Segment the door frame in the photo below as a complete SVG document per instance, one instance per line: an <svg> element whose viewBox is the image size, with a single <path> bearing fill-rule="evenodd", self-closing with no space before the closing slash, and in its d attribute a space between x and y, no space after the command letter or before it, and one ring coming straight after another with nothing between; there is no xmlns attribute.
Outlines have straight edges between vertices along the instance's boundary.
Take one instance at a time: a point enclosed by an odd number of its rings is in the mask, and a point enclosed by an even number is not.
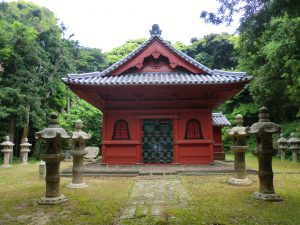
<svg viewBox="0 0 300 225"><path fill-rule="evenodd" d="M179 133L178 126L178 122L179 116L177 115L138 115L137 117L136 115L137 123L137 137L139 137L139 145L137 145L137 160L138 164L146 164L143 162L142 155L142 139L143 135L142 128L143 120L146 119L170 119L172 126L172 132L173 144L172 142L173 148L173 155L172 162L170 163L154 163L157 164L178 164L178 149L179 149L177 144L174 144L177 142ZM148 164L150 163L145 163Z"/></svg>

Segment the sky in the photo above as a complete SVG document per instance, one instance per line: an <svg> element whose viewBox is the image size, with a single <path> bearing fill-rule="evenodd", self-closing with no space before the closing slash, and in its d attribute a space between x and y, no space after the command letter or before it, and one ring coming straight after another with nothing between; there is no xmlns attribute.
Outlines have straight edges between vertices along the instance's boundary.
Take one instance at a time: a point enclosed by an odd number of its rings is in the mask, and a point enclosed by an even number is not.
<svg viewBox="0 0 300 225"><path fill-rule="evenodd" d="M73 39L78 40L80 45L87 47L93 47L102 49L104 51L108 51L123 44L129 39L148 38L150 37L149 31L154 23L159 24L164 39L173 42L180 41L188 45L192 37L202 37L207 34L225 32L234 33L238 25L238 19L230 26L226 27L225 25L219 26L204 23L200 18L200 12L203 10L212 11L216 11L218 4L215 0L118 0L30 0L38 5L46 7L55 13L56 17L62 21L68 28L68 32L76 34Z"/></svg>

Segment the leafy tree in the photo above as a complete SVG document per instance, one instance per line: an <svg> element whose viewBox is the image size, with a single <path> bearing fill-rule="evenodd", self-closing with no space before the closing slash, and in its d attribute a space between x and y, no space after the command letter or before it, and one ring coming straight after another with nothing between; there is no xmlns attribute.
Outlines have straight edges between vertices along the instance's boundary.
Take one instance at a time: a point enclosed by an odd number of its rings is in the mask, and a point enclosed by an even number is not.
<svg viewBox="0 0 300 225"><path fill-rule="evenodd" d="M106 63L106 67L109 66L118 61L127 55L138 47L147 40L143 38L141 38L139 39L126 41L126 43L120 46L113 49L109 52L105 53Z"/></svg>
<svg viewBox="0 0 300 225"><path fill-rule="evenodd" d="M102 71L105 67L105 60L104 55L101 50L96 48L92 48L80 47L77 61L78 61L77 67L76 69L78 73L87 72Z"/></svg>
<svg viewBox="0 0 300 225"><path fill-rule="evenodd" d="M1 124L9 129L9 133L18 148L20 139L24 139L28 134L30 128L31 134L45 126L46 118L46 114L51 111L60 111L66 107L65 96L68 90L61 84L61 77L72 69L70 57L70 50L66 44L69 41L62 37L62 30L58 25L53 13L45 8L37 6L31 3L19 2L0 2L0 60L3 70L0 74L0 94L1 98L0 107L2 112L0 119ZM19 136L21 130L21 136Z"/></svg>
<svg viewBox="0 0 300 225"><path fill-rule="evenodd" d="M187 47L184 43L177 41L179 42L175 42L173 46L175 48L178 50L183 51L185 51Z"/></svg>
<svg viewBox="0 0 300 225"><path fill-rule="evenodd" d="M237 37L230 35L226 33L220 34L210 34L198 39L194 38L193 39L190 45L185 48L181 48L184 52L193 58L207 66L212 68L223 69L234 69L236 65L237 60L236 55L235 45Z"/></svg>
<svg viewBox="0 0 300 225"><path fill-rule="evenodd" d="M102 115L101 111L100 111L83 100L79 99L76 99L73 103L73 105L70 111L62 113L60 116L60 122L61 126L70 131L75 129L74 128L75 120L80 119L84 122L84 126L83 130L91 135L93 137L86 143L89 145L96 146L100 146L102 125Z"/></svg>
<svg viewBox="0 0 300 225"><path fill-rule="evenodd" d="M225 23L230 24L233 20L234 15L238 13L242 14L239 30L240 34L238 53L239 62L238 69L243 70L254 76L249 88L251 97L256 105L265 105L271 109L271 115L276 121L281 122L295 119L297 112L299 117L300 113L299 102L300 96L299 73L300 56L299 41L299 27L300 5L297 0L275 0L271 1L259 0L234 0L232 1L218 0L221 4L216 13L203 11L200 16L207 22L215 24ZM250 110L251 104L248 109Z"/></svg>

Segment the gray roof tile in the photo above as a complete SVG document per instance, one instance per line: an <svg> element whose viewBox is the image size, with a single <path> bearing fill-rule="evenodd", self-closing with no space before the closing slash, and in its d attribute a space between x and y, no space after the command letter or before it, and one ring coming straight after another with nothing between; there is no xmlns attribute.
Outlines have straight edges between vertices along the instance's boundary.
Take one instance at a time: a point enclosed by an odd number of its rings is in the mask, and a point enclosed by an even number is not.
<svg viewBox="0 0 300 225"><path fill-rule="evenodd" d="M212 122L213 126L230 126L231 124L227 118L222 113L218 112L216 113L212 113Z"/></svg>
<svg viewBox="0 0 300 225"><path fill-rule="evenodd" d="M251 79L249 76L245 76L215 75L197 74L181 73L133 73L131 74L127 74L116 76L99 76L93 77L77 76L69 77L67 80L68 83L95 85L103 86L112 85L118 86L119 85L173 85L183 85L188 84L192 85L207 84L221 84L248 81Z"/></svg>

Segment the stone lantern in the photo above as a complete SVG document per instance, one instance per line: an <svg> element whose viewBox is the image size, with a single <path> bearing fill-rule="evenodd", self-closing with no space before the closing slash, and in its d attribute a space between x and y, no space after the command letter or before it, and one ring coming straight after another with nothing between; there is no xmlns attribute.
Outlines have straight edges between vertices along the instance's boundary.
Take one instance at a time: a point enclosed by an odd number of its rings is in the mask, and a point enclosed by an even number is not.
<svg viewBox="0 0 300 225"><path fill-rule="evenodd" d="M259 171L258 173L260 186L259 191L254 193L253 196L255 198L266 201L281 201L283 200L279 195L275 193L273 183L272 158L272 157L276 155L277 151L273 147L272 134L280 132L280 126L270 121L269 116L268 109L265 107L261 107L259 110L259 122L252 124L248 133L256 135L256 147L253 152L254 155L257 156L259 165Z"/></svg>
<svg viewBox="0 0 300 225"><path fill-rule="evenodd" d="M12 156L13 148L14 145L10 140L9 136L6 136L5 139L5 141L0 144L0 145L4 148L0 151L4 153L4 158L2 167L8 167L12 166L10 164L10 157Z"/></svg>
<svg viewBox="0 0 300 225"><path fill-rule="evenodd" d="M21 149L20 150L21 154L21 158L22 162L21 164L26 164L24 165L28 164L28 153L31 151L30 148L32 145L33 144L28 143L28 138L25 138L23 143L21 144L20 145Z"/></svg>
<svg viewBox="0 0 300 225"><path fill-rule="evenodd" d="M50 113L49 127L39 132L35 133L35 137L45 142L46 144L46 152L42 158L46 163L46 192L45 197L40 198L39 204L51 205L54 204L59 204L67 201L67 199L64 195L60 194L59 186L60 180L59 171L60 163L64 158L64 154L62 154L62 144L63 140L67 140L71 138L72 134L71 132L67 132L62 128L58 124L58 115L55 113Z"/></svg>
<svg viewBox="0 0 300 225"><path fill-rule="evenodd" d="M292 160L293 162L297 162L297 156L298 152L300 149L300 139L296 137L294 133L291 133L290 135L290 139L288 141L290 145L289 149L292 151Z"/></svg>
<svg viewBox="0 0 300 225"><path fill-rule="evenodd" d="M237 125L231 129L227 130L227 132L231 138L233 142L233 146L232 144L231 149L233 151L234 155L234 163L235 175L232 179L231 177L228 182L231 184L238 185L247 185L251 184L251 182L247 177L246 179L245 164L245 153L247 149L246 140L247 135L248 135L247 131L249 128L243 126L243 115L239 114L235 116L235 117Z"/></svg>
<svg viewBox="0 0 300 225"><path fill-rule="evenodd" d="M81 120L77 120L75 123L75 131L73 132L72 141L72 146L73 152L72 150L73 160L73 167L72 171L73 175L72 182L66 187L73 188L83 188L88 186L83 182L82 168L83 170L83 156L87 154L88 153L85 149L85 144L87 140L91 138L91 136L86 133L87 132L82 131L83 126L83 122Z"/></svg>
<svg viewBox="0 0 300 225"><path fill-rule="evenodd" d="M280 150L281 158L281 160L285 160L285 151L287 150L288 144L288 140L285 138L284 137L282 132L280 135L280 137L277 141L278 145L278 149Z"/></svg>

